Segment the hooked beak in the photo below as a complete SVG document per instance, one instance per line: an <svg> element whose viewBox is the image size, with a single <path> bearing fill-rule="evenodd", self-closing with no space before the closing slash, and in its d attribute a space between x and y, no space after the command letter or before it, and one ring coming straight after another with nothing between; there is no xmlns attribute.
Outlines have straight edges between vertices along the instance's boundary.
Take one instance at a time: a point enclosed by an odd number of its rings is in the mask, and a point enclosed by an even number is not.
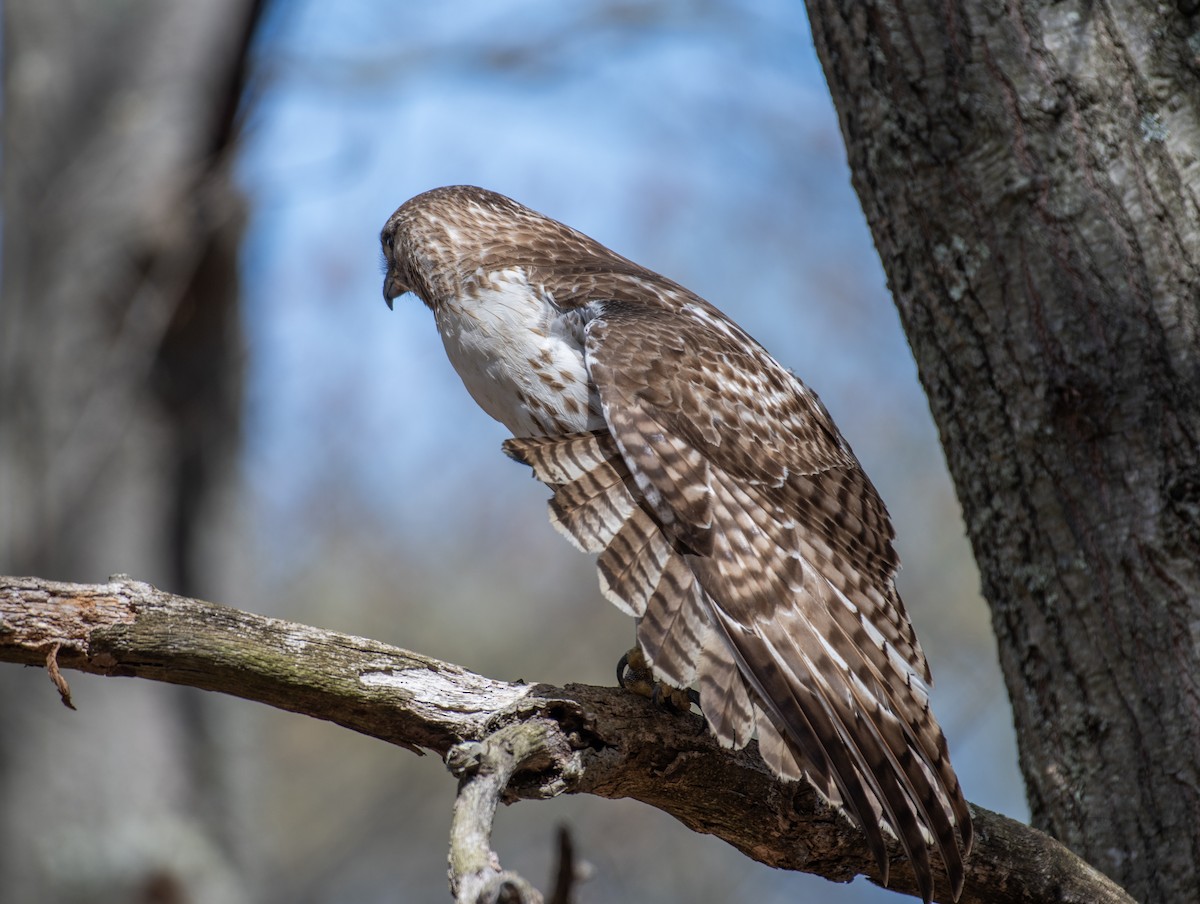
<svg viewBox="0 0 1200 904"><path fill-rule="evenodd" d="M393 302L395 298L409 291L408 288L401 283L397 274L394 269L389 268L385 277L383 288L383 297L390 311L393 309Z"/></svg>

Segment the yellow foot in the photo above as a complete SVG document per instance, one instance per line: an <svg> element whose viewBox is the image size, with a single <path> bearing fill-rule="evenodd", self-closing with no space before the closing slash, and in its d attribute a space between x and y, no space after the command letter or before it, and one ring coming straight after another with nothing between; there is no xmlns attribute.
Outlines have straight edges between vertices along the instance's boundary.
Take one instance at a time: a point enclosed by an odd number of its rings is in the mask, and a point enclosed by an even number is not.
<svg viewBox="0 0 1200 904"><path fill-rule="evenodd" d="M690 689L673 687L655 679L651 668L640 648L636 646L620 657L617 667L617 680L621 687L651 700L657 705L666 706L675 711L683 713L689 712L692 704L699 702L697 692Z"/></svg>

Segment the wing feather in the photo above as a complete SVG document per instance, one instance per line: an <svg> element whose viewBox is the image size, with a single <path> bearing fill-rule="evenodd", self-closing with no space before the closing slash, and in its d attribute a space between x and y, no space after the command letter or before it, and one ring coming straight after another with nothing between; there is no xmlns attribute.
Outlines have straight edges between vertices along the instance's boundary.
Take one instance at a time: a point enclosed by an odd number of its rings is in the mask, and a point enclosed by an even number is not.
<svg viewBox="0 0 1200 904"><path fill-rule="evenodd" d="M956 899L963 884L962 854L971 842L970 815L927 700L928 665L893 583L898 564L886 508L817 398L740 331L701 302L675 309L604 303L586 329L585 362L607 423L648 516L652 516L677 553L662 570L676 599L650 597L638 628L643 649L668 681L699 676L702 709L724 743L740 743L757 727L764 760L784 778L806 774L827 797L841 804L862 828L886 882L887 862L884 828L896 836L913 866L924 899L934 890L928 847L936 847ZM702 616L706 611L726 649L714 644ZM696 587L673 568L685 561ZM681 669L689 655L699 662Z"/></svg>
<svg viewBox="0 0 1200 904"><path fill-rule="evenodd" d="M623 459L614 439L608 431L596 431L554 436L546 436L511 438L502 444L503 451L511 458L532 468L536 478L551 486L563 485L577 479L604 463L623 465Z"/></svg>
<svg viewBox="0 0 1200 904"><path fill-rule="evenodd" d="M611 436L605 432L591 432L553 439L543 437L512 439L505 442L504 450L511 457L532 467L536 476L556 490L549 505L551 524L581 551L594 553L605 550L637 506L629 486L630 475Z"/></svg>
<svg viewBox="0 0 1200 904"><path fill-rule="evenodd" d="M687 687L695 680L702 642L710 618L703 591L694 574L680 555L672 554L668 559L655 589L637 626L637 641L658 678L676 687Z"/></svg>
<svg viewBox="0 0 1200 904"><path fill-rule="evenodd" d="M711 623L702 641L701 659L697 669L701 709L712 731L722 745L738 749L743 747L750 741L756 726L760 726L760 747L765 746L759 714L762 709L753 702L750 689L743 677L731 650L721 633ZM791 778L798 778L803 767L797 762L791 769ZM782 763L785 759L781 752L777 760ZM775 773L782 774L782 768L774 768Z"/></svg>
<svg viewBox="0 0 1200 904"><path fill-rule="evenodd" d="M629 518L596 562L603 595L628 614L639 618L643 615L669 560L675 553L652 517L640 509L632 512Z"/></svg>

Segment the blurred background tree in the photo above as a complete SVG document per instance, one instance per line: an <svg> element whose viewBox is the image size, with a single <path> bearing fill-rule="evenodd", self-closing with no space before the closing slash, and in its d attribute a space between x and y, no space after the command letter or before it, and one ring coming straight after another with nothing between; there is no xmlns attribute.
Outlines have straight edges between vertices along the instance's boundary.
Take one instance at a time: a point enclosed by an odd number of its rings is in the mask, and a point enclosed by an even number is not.
<svg viewBox="0 0 1200 904"><path fill-rule="evenodd" d="M239 106L245 87L250 42L261 15L261 4L250 0L97 3L15 1L4 8L3 304L0 308L0 560L7 571L84 579L120 569L190 594L220 598L234 592L242 493L237 482L243 383L243 349L238 261L248 205L233 179ZM68 735L46 715L43 698L21 676L10 674L0 681L0 867L6 899L16 901L250 901L244 868L244 821L228 746L242 718L224 701L161 687L97 688Z"/></svg>
<svg viewBox="0 0 1200 904"><path fill-rule="evenodd" d="M822 394L897 520L904 594L935 671L935 703L970 799L1026 819L1007 702L968 544L922 391L849 177L841 138L801 6L788 0L651 2L396 4L366 0L272 5L9 0L4 9L4 263L0 334L0 571L86 581L123 571L166 588L394 642L504 678L607 684L632 632L628 620L599 597L592 563L568 549L545 521L545 492L498 451L505 432L474 407L445 358L427 311L414 301L389 314L379 298L378 229L397 204L430 186L470 181L508 194L683 282L728 311ZM445 900L445 845L454 785L441 766L319 723L182 690L72 677L79 714L61 710L42 673L0 669L0 873L17 900L374 901ZM580 890L583 901L886 900L865 882L834 892L823 880L771 871L637 803L577 799L519 806L501 814L496 838L506 865L536 880L549 870L555 820L567 820L597 876Z"/></svg>

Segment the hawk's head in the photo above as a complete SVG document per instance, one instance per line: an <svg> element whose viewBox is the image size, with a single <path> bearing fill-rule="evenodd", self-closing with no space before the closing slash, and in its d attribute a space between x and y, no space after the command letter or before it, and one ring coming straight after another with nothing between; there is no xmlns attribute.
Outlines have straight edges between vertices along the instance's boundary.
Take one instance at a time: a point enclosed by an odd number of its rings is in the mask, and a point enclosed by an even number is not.
<svg viewBox="0 0 1200 904"><path fill-rule="evenodd" d="M430 190L407 201L390 217L381 233L381 241L386 267L383 294L390 308L394 298L410 290L432 309L443 296L460 293L465 282L480 270L480 265L501 265L512 247L519 246L522 239L551 221L504 196L475 186L448 186Z"/></svg>
<svg viewBox="0 0 1200 904"><path fill-rule="evenodd" d="M405 202L388 220L380 235L386 267L383 295L390 307L394 298L410 290L433 309L445 298L467 294L480 276L511 268L521 268L532 282L572 282L602 274L634 274L654 276L582 233L526 207L501 194L473 186L451 186L432 189Z"/></svg>

